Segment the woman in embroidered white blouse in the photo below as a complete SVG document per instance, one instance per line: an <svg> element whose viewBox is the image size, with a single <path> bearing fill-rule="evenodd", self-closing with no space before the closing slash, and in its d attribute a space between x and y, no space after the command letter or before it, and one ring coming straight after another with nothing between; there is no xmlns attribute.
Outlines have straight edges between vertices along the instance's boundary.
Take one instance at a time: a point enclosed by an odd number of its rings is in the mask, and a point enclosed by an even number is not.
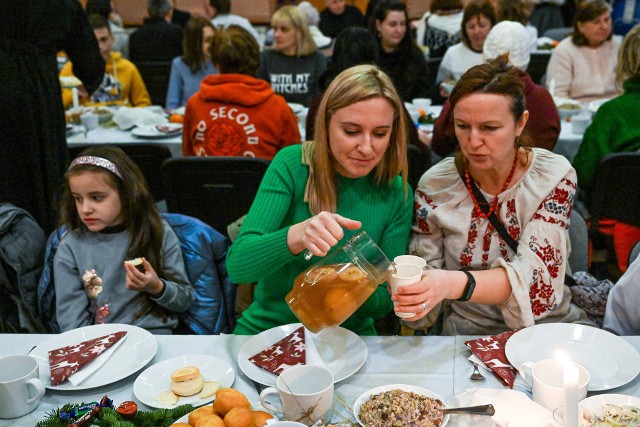
<svg viewBox="0 0 640 427"><path fill-rule="evenodd" d="M395 312L417 312L408 321L409 326L416 328L430 327L443 312L443 335L498 333L543 322L573 322L590 323L583 311L571 303L570 290L563 284L570 247L568 232L569 219L576 188L576 173L565 158L543 149L533 148L530 138L522 132L530 114L526 110L522 83L515 68L509 65L507 54L486 64L475 66L462 76L450 98L460 149L456 158L446 158L426 172L420 180L415 198L416 217L409 252L426 259L429 269L418 284L401 288L392 298L396 304ZM496 230L489 218L493 213L514 241L516 252Z"/></svg>

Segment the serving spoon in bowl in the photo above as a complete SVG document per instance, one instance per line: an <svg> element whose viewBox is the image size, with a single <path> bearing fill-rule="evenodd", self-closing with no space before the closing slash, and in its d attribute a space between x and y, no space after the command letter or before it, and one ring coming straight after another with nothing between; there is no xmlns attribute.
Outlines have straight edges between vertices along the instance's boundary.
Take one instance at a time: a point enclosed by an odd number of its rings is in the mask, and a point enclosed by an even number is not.
<svg viewBox="0 0 640 427"><path fill-rule="evenodd" d="M456 414L479 415L484 415L491 416L495 414L495 410L492 404L485 405L475 406L469 407L449 408L445 408L440 410L445 414Z"/></svg>

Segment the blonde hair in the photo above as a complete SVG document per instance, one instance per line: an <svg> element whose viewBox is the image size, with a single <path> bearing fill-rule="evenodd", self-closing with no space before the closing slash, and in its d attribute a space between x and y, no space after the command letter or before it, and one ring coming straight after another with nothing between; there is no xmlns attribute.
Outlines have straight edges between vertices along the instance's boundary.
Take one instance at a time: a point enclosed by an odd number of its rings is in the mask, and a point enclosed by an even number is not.
<svg viewBox="0 0 640 427"><path fill-rule="evenodd" d="M616 82L621 85L630 78L640 77L640 24L635 26L628 32L623 41L618 53L618 63L616 69Z"/></svg>
<svg viewBox="0 0 640 427"><path fill-rule="evenodd" d="M274 13L271 20L271 24L274 28L275 26L293 28L296 33L296 56L305 56L313 53L318 49L309 30L306 19L297 6L283 6Z"/></svg>
<svg viewBox="0 0 640 427"><path fill-rule="evenodd" d="M382 159L374 168L375 180L378 185L389 185L399 174L402 178L405 194L407 198L407 177L408 173L407 152L408 124L405 118L403 102L397 92L390 78L375 65L358 65L345 70L335 77L325 92L319 106L316 121L312 158L310 164L308 187L308 200L310 211L315 215L322 211L337 212L336 162L330 150L329 137L329 125L334 112L361 101L376 97L382 97L390 103L394 112L394 117L389 144Z"/></svg>

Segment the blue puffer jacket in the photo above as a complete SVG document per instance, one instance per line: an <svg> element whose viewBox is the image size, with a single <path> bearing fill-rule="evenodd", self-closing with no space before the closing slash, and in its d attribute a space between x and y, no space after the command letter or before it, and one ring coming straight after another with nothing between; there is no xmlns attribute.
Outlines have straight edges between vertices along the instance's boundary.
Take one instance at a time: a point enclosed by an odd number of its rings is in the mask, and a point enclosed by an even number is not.
<svg viewBox="0 0 640 427"><path fill-rule="evenodd" d="M167 213L162 216L174 230L180 241L188 277L195 290L196 299L191 308L184 313L179 314L180 319L196 334L210 334L231 333L235 326L234 308L235 304L236 286L230 282L226 269L227 239L213 228L198 219L184 215Z"/></svg>
<svg viewBox="0 0 640 427"><path fill-rule="evenodd" d="M195 218L179 214L162 214L163 218L173 229L180 241L187 274L190 282L194 287L196 299L192 306L185 312L178 315L181 321L195 334L208 334L231 333L235 326L234 310L236 290L236 286L230 282L226 268L227 239L210 226ZM60 330L55 319L55 291L53 281L53 260L59 242L66 231L64 227L53 232L48 240L45 255L45 267L38 286L38 305L42 321L47 324L51 332L59 334Z"/></svg>

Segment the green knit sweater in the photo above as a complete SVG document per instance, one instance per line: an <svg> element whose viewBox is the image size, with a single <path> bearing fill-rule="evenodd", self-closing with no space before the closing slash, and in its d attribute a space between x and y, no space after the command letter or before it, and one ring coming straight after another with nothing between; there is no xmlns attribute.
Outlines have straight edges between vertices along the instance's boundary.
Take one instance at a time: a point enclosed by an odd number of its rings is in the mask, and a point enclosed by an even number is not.
<svg viewBox="0 0 640 427"><path fill-rule="evenodd" d="M635 151L640 149L640 124L637 107L640 102L640 77L626 80L623 86L624 90L623 94L603 104L598 110L593 121L584 134L583 140L573 160L573 165L577 172L579 187L587 192L591 189L596 168L601 159L610 153Z"/></svg>
<svg viewBox="0 0 640 427"><path fill-rule="evenodd" d="M302 145L294 145L281 150L274 159L264 177L257 195L243 224L239 236L230 248L227 258L227 267L230 278L234 283L249 283L258 282L252 304L243 313L234 332L238 334L253 334L281 325L299 322L285 301L285 295L291 290L295 277L309 266L317 261L316 256L307 262L302 253L296 256L290 253L287 244L287 234L290 226L308 219L312 216L303 196L308 176L308 167L301 162ZM399 176L389 185L376 185L371 176L353 179L338 176L338 214L362 222L362 227L381 248L389 259L406 252L412 216L412 198L410 193L406 196ZM386 285L381 285L357 312L341 325L361 335L375 335L374 320L387 314L393 307ZM344 237L338 246L347 241Z"/></svg>

